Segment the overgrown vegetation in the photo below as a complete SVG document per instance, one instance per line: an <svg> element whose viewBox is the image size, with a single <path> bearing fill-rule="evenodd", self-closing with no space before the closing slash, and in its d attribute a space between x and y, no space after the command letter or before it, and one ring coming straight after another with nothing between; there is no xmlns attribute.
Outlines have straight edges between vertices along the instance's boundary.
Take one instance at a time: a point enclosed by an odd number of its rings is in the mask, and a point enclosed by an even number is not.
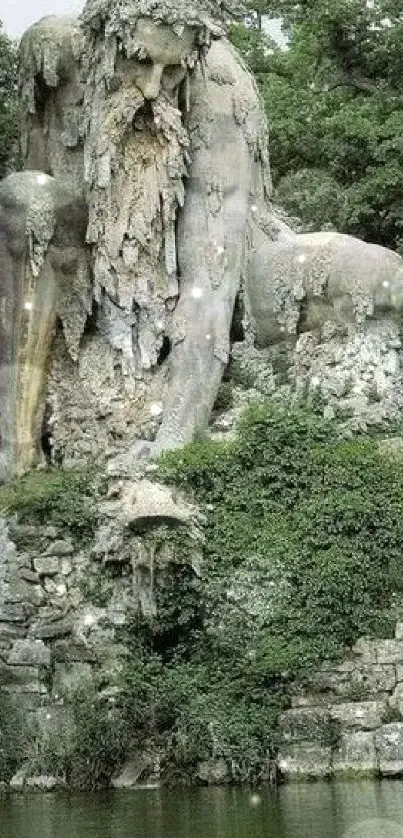
<svg viewBox="0 0 403 838"><path fill-rule="evenodd" d="M164 455L159 462L159 477L192 495L206 515L204 555L201 577L191 569L195 543L179 530L169 535L178 561L155 576L156 617L133 615L132 621L121 627L119 639L129 648L129 655L117 662L112 677L105 666L96 683L67 703L73 715L75 732L60 754L60 735L42 749L41 770L57 769L79 788L95 788L106 783L127 755L141 752L162 755L162 775L168 783L195 781L200 761L225 758L233 782L258 782L267 778L277 745L277 716L288 705L291 685L314 670L323 660L336 659L361 635L386 637L394 629L393 597L403 592L401 546L403 539L403 468L400 459L384 452L376 434L343 439L338 425L302 408L288 409L262 405L249 409L241 421L238 439L229 443L204 441ZM326 734L336 740L336 728Z"/></svg>
<svg viewBox="0 0 403 838"><path fill-rule="evenodd" d="M304 0L303 4L288 0L251 1L250 6L261 13L282 17L289 36L289 50L282 51L258 28L234 27L233 38L258 79L268 116L270 131L270 158L278 202L293 216L298 216L309 231L330 227L394 249L402 249L403 229L403 205L400 186L403 178L403 148L401 140L401 127L403 116L403 20L400 0Z"/></svg>
<svg viewBox="0 0 403 838"><path fill-rule="evenodd" d="M15 772L21 765L26 757L27 750L29 746L29 734L23 712L19 710L16 701L12 701L5 691L0 694L0 777L1 781L9 781Z"/></svg>
<svg viewBox="0 0 403 838"><path fill-rule="evenodd" d="M94 498L94 487L95 473L94 469L76 470L53 469L44 471L33 471L9 484L0 486L0 514L7 515L18 514L19 523L38 525L53 525L67 530L79 540L89 540L94 532L97 519Z"/></svg>
<svg viewBox="0 0 403 838"><path fill-rule="evenodd" d="M200 761L225 757L234 782L259 782L267 777L277 745L276 725L279 710L288 706L290 687L326 659L337 658L359 635L387 636L393 629L392 595L403 590L401 561L403 474L401 462L382 453L376 435L342 439L337 425L302 409L280 409L265 405L251 408L242 420L238 441L229 443L200 442L163 456L159 466L160 477L192 494L207 516L203 574L198 579L185 563L156 580L157 617L133 617L132 624L122 627L122 640L129 645L130 655L118 677L119 695L112 711L119 719L121 741L132 749L163 753L163 777L170 782L194 781ZM93 736L81 735L78 740L90 743ZM102 720L100 705L94 714ZM112 746L105 744L106 756Z"/></svg>
<svg viewBox="0 0 403 838"><path fill-rule="evenodd" d="M16 46L4 33L1 21L0 22L0 179L16 167L18 155L18 140L19 126L17 84L17 51Z"/></svg>

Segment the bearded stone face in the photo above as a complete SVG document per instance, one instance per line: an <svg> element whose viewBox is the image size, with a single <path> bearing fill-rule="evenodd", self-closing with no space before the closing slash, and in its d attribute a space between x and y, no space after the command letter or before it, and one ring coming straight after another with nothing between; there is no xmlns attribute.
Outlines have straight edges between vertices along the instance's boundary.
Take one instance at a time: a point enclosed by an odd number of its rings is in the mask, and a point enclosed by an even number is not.
<svg viewBox="0 0 403 838"><path fill-rule="evenodd" d="M172 27L164 24L157 24L148 18L140 18L137 23L130 51L131 58L123 51L117 56L114 84L118 87L122 82L126 87L131 81L148 101L156 100L160 93L164 93L170 98L175 94L186 75L189 61L194 53L196 58L196 42L197 32L195 28L185 26L181 34L177 34Z"/></svg>
<svg viewBox="0 0 403 838"><path fill-rule="evenodd" d="M170 340L172 316L179 293L176 254L176 224L178 208L183 205L187 170L189 139L183 120L179 92L189 70L197 62L200 45L200 27L157 23L149 17L140 17L132 28L122 28L115 35L115 40L98 38L91 60L91 71L87 78L85 98L86 121L88 129L84 144L85 166L89 212L87 242L93 245L94 269L94 292L110 343L122 359L123 376L128 386L156 369L164 341Z"/></svg>

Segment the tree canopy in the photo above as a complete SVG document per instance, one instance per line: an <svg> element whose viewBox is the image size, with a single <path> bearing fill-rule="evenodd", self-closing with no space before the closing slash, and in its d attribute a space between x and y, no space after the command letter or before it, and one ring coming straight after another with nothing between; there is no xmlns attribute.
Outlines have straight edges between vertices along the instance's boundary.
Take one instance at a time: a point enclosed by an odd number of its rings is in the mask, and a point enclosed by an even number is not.
<svg viewBox="0 0 403 838"><path fill-rule="evenodd" d="M253 28L235 27L232 36L258 79L269 120L272 170L279 201L289 213L299 217L307 229L334 228L395 249L403 249L403 14L401 0L302 0L298 4L287 0L260 4L260 11L282 16L289 35L289 50L282 51L262 32Z"/></svg>
<svg viewBox="0 0 403 838"><path fill-rule="evenodd" d="M17 51L15 45L5 34L0 20L0 177L4 177L13 167L17 151L18 139L18 111L17 88Z"/></svg>

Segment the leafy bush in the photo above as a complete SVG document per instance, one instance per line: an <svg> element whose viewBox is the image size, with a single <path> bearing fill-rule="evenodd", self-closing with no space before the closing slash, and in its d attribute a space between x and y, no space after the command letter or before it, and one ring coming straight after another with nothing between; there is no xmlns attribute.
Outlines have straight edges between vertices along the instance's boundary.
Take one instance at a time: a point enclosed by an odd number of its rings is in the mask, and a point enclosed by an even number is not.
<svg viewBox="0 0 403 838"><path fill-rule="evenodd" d="M159 464L160 477L191 492L206 514L205 566L200 595L204 604L198 651L193 648L192 661L197 660L205 673L203 692L195 685L194 694L178 713L169 752L170 770L186 773L195 769L195 759L206 752L222 755L232 764L234 778L246 780L263 776L265 763L276 747L276 716L278 709L287 705L290 683L310 672L324 660L339 657L360 635L387 636L393 629L392 594L403 590L400 554L403 532L401 509L403 470L400 461L383 455L377 434L345 440L337 425L301 408L287 410L261 405L249 409L240 423L238 440L228 443L204 441L164 455ZM178 602L184 592L178 589Z"/></svg>
<svg viewBox="0 0 403 838"><path fill-rule="evenodd" d="M38 729L35 742L25 754L31 774L47 774L64 778L71 788L82 791L86 790L91 791L107 787L111 779L122 765L131 739L131 732L128 726L128 719L114 703L109 701L99 691L99 684L88 681L67 698L59 713L55 707L48 722Z"/></svg>
<svg viewBox="0 0 403 838"><path fill-rule="evenodd" d="M214 405L213 410L218 413L226 411L233 407L233 387L231 381L223 381L220 386L218 392Z"/></svg>
<svg viewBox="0 0 403 838"><path fill-rule="evenodd" d="M0 20L0 179L11 172L18 163L19 110L18 103L18 72L17 45L9 39L4 32L2 23Z"/></svg>
<svg viewBox="0 0 403 838"><path fill-rule="evenodd" d="M240 422L238 439L230 442L199 442L166 454L159 459L159 477L192 495L206 516L202 577L191 571L199 547L183 529L149 535L165 542L165 564L154 580L157 615L135 616L118 630L130 654L108 684L118 687L116 703L109 704L92 687L74 700L71 707L76 731L72 748L65 753L64 771L79 789L105 785L127 756L139 750L163 754L162 771L167 783L195 781L200 760L225 758L234 782L258 782L265 779L277 747L277 716L289 704L290 688L299 678L303 681L325 660L337 659L360 635L385 637L393 628L393 597L403 590L401 563L403 470L400 459L385 454L376 434L345 440L337 425L301 408L286 409L263 404L249 409ZM330 745L336 745L340 731L336 724L326 733Z"/></svg>
<svg viewBox="0 0 403 838"><path fill-rule="evenodd" d="M9 781L14 774L21 766L25 758L29 740L29 733L23 723L23 714L16 705L5 692L0 692L0 782Z"/></svg>
<svg viewBox="0 0 403 838"><path fill-rule="evenodd" d="M9 484L0 487L0 513L8 515L17 513L20 523L54 525L54 526L67 529L80 540L90 540L96 525L96 509L93 497L94 470L80 471L56 469L45 471L33 471Z"/></svg>

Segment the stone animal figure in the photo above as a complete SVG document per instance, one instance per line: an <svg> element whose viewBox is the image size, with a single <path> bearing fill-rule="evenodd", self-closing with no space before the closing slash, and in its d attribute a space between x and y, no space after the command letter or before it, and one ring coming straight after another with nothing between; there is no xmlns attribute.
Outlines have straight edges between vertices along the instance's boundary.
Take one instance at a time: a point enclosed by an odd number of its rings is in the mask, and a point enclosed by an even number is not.
<svg viewBox="0 0 403 838"><path fill-rule="evenodd" d="M231 327L236 299L242 291L246 337L261 344L289 334L296 350L302 322L309 323L323 296L322 320L332 319L342 297L351 313L356 305L338 277L346 264L345 282L361 283L376 301L385 282L400 286L402 261L382 250L375 282L361 262L366 245L334 238L331 248L320 239L299 238L274 218L269 207L270 184L264 115L254 81L225 37L228 4L202 0L89 0L80 19L47 17L28 30L21 43L22 146L27 172L13 176L0 186L0 235L4 254L0 266L0 353L5 368L0 377L0 479L6 479L37 461L41 437L51 441L52 455L68 464L121 455L121 466L142 452L151 453L182 444L206 427L229 356ZM365 332L367 319L378 317L378 304L350 317L352 332ZM304 259L315 277L320 264L323 278L312 284L310 271L299 281ZM400 311L400 295L394 294L387 317ZM53 301L43 312L39 301L44 297ZM59 203L72 209L58 213ZM32 253L39 254L32 271Z"/></svg>

